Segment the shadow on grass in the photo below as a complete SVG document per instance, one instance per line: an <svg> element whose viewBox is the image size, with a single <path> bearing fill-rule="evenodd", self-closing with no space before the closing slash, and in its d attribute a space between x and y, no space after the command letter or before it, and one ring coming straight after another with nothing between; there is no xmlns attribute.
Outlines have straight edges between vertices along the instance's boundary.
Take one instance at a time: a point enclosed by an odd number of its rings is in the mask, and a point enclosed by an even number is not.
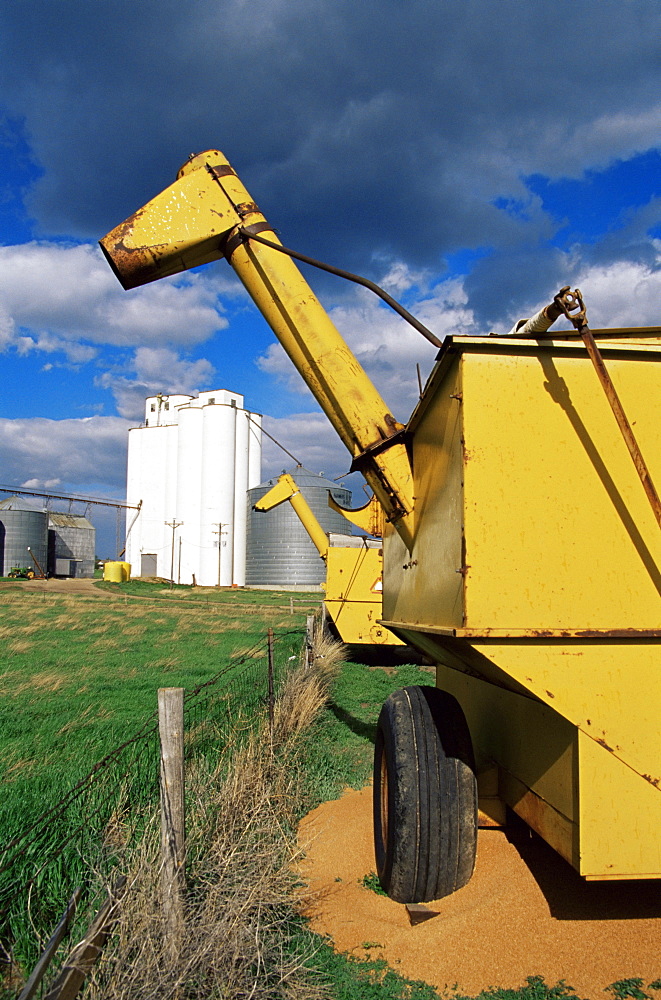
<svg viewBox="0 0 661 1000"><path fill-rule="evenodd" d="M340 723L344 725L354 733L362 738L369 740L373 745L376 737L376 723L367 723L363 722L333 702L330 702L327 706Z"/></svg>

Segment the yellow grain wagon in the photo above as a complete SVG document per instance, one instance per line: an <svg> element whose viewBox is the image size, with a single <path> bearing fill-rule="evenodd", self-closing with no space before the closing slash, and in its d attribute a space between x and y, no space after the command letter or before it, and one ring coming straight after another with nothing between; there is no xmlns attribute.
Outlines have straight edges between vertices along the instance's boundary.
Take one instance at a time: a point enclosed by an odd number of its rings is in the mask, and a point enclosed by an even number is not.
<svg viewBox="0 0 661 1000"><path fill-rule="evenodd" d="M326 533L291 475L283 472L275 485L253 505L256 511L266 511L286 501L290 503L326 566L324 609L341 640L345 643L359 645L402 645L402 641L380 623L382 618L382 544L380 540L363 536L330 535ZM352 512L346 511L333 500L329 495L329 502L335 510L351 517ZM377 518L381 532L383 518ZM374 518L370 510L366 515Z"/></svg>
<svg viewBox="0 0 661 1000"><path fill-rule="evenodd" d="M384 623L438 664L437 688L405 687L386 700L379 721L375 753L375 845L379 877L391 897L407 902L438 898L466 884L474 866L479 784L483 813L498 822L507 803L588 879L661 878L661 750L658 719L661 706L661 504L651 482L661 480L661 330L622 330L550 336L547 323L529 322L526 337L447 338L418 406L406 426L395 419L319 303L282 244L222 153L212 149L187 161L175 183L106 236L100 246L126 289L224 256L234 268L332 423L384 510ZM415 327L440 348L435 336L409 315Z"/></svg>

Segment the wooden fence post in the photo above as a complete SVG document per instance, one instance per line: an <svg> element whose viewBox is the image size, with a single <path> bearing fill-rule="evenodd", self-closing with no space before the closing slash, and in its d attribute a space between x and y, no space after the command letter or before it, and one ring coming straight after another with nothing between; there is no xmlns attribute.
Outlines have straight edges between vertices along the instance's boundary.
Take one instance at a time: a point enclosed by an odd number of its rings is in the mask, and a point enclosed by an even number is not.
<svg viewBox="0 0 661 1000"><path fill-rule="evenodd" d="M314 663L314 651L313 647L314 643L314 629L315 615L306 615L306 668L311 669Z"/></svg>
<svg viewBox="0 0 661 1000"><path fill-rule="evenodd" d="M184 923L183 897L185 885L185 816L183 743L184 739L184 688L160 688L158 692L160 750L161 855L161 894L164 923L164 952L173 963L177 959L183 937Z"/></svg>
<svg viewBox="0 0 661 1000"><path fill-rule="evenodd" d="M268 627L268 702L269 724L269 729L272 737L273 732L274 718L274 673L273 650L273 629Z"/></svg>

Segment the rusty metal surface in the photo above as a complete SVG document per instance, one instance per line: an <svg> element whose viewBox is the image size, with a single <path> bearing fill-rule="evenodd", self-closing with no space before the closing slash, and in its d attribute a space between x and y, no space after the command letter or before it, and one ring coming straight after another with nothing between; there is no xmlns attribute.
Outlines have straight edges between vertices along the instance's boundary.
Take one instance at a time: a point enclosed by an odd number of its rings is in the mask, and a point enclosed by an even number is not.
<svg viewBox="0 0 661 1000"><path fill-rule="evenodd" d="M132 238L134 227L144 213L143 207L130 216L104 237L99 244L111 268L125 290L129 290L142 284L152 271L154 262L154 256L152 248L132 245Z"/></svg>
<svg viewBox="0 0 661 1000"><path fill-rule="evenodd" d="M462 639L516 639L542 640L555 639L600 639L604 640L615 639L634 640L661 639L661 629L637 629L633 628L613 629L550 629L546 628L530 629L468 628L448 628L427 624L384 620L383 624L390 628L403 629Z"/></svg>

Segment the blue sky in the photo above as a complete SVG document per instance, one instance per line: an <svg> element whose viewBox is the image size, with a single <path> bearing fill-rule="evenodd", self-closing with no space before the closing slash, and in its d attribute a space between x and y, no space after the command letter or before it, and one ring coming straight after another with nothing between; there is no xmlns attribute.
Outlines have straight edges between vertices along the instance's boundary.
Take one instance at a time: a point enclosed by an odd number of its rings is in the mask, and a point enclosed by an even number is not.
<svg viewBox="0 0 661 1000"><path fill-rule="evenodd" d="M128 428L140 422L146 394L226 388L244 393L247 406L266 415L265 427L312 469L339 476L348 466L347 455L225 262L126 294L96 250L98 239L173 179L190 152L222 148L285 244L378 281L440 336L503 330L546 303L563 283L582 287L592 326L659 324L661 225L661 75L658 0L560 0L553 4L514 0L378 0L366 6L343 0L65 0L22 0L0 6L0 482L122 498ZM366 292L327 275L305 274L397 416L405 420L417 397L416 363L427 373L435 350ZM290 462L266 442L264 477Z"/></svg>

